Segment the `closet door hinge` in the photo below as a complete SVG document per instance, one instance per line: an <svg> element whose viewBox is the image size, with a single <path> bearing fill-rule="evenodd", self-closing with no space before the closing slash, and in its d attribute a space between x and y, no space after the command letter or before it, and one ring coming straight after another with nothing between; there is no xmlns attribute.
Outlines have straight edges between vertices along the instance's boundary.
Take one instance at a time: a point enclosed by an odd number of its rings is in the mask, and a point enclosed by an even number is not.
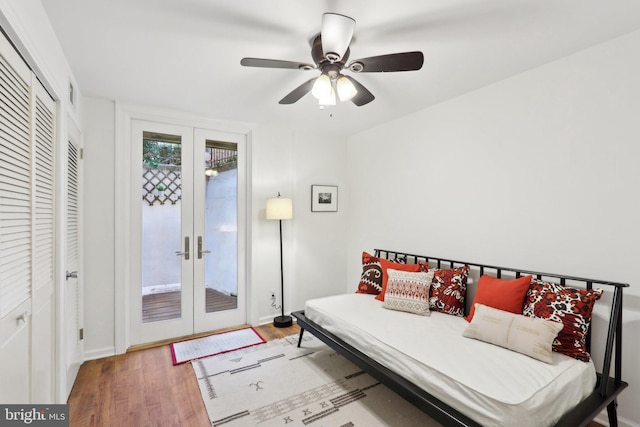
<svg viewBox="0 0 640 427"><path fill-rule="evenodd" d="M84 333L84 329L82 328L80 329L79 330L79 340L83 340Z"/></svg>
<svg viewBox="0 0 640 427"><path fill-rule="evenodd" d="M83 148L79 148L79 158L82 159L84 158L84 153Z"/></svg>

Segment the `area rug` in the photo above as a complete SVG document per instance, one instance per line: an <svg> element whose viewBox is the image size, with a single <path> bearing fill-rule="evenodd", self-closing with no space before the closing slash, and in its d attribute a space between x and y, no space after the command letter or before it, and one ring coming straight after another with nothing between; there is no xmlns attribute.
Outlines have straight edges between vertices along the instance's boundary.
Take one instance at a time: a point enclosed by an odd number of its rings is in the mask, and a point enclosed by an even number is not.
<svg viewBox="0 0 640 427"><path fill-rule="evenodd" d="M269 342L265 344L194 361L192 363L212 426L234 427L265 426L357 427L388 426L398 427L439 426L436 422L310 334L305 334L302 347L297 349L297 335Z"/></svg>
<svg viewBox="0 0 640 427"><path fill-rule="evenodd" d="M260 344L264 344L265 340L252 328L245 328L243 329L220 333L200 338L186 340L170 344L173 363L175 365L204 357L220 354Z"/></svg>

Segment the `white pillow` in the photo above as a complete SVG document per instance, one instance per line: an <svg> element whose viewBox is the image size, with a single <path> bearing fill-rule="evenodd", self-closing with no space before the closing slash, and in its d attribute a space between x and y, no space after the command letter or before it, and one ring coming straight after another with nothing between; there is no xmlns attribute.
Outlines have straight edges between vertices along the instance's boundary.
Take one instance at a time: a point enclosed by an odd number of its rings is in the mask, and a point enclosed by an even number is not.
<svg viewBox="0 0 640 427"><path fill-rule="evenodd" d="M552 343L563 327L562 323L540 318L534 318L512 313L476 303L474 316L467 329L463 332L463 336L487 342L518 352L547 363L552 363Z"/></svg>
<svg viewBox="0 0 640 427"><path fill-rule="evenodd" d="M429 291L434 274L434 271L426 272L409 272L391 269L387 269L388 279L384 297L384 308L408 312L423 315L430 315L429 306Z"/></svg>

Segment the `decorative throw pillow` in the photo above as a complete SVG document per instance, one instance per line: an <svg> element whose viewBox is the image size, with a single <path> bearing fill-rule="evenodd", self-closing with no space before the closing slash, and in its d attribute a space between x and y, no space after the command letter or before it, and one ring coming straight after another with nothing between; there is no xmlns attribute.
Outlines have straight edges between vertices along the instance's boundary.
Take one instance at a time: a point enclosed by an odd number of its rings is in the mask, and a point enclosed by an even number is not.
<svg viewBox="0 0 640 427"><path fill-rule="evenodd" d="M464 337L472 338L500 346L548 363L552 363L552 343L563 327L563 323L550 320L529 317L486 306L482 304L474 304L475 314L470 324L463 333Z"/></svg>
<svg viewBox="0 0 640 427"><path fill-rule="evenodd" d="M445 270L441 269L434 269L429 267L428 264L421 264L421 271L434 271L434 277L430 291L430 310L437 311L461 317L464 316L465 306L466 285L469 272L469 266L459 267Z"/></svg>
<svg viewBox="0 0 640 427"><path fill-rule="evenodd" d="M585 290L567 287L557 284L534 279L526 295L523 307L523 314L527 316L553 320L562 322L564 326L553 343L553 350L585 362L591 360L586 348L586 336L589 329L594 304L602 295L602 289Z"/></svg>
<svg viewBox="0 0 640 427"><path fill-rule="evenodd" d="M469 315L464 318L471 323L473 317L476 303L517 314L521 314L523 303L533 276L529 275L511 280L506 280L486 275L482 275L479 280L477 289L470 311Z"/></svg>
<svg viewBox="0 0 640 427"><path fill-rule="evenodd" d="M383 290L383 270L380 262L380 258L373 256L366 252L362 252L362 272L359 284L356 293L369 294L377 295ZM397 258L391 262L402 264L406 263L405 260L401 258Z"/></svg>
<svg viewBox="0 0 640 427"><path fill-rule="evenodd" d="M408 312L423 315L429 315L429 290L433 276L433 272L409 272L392 269L387 269L388 278L384 298L384 308Z"/></svg>
<svg viewBox="0 0 640 427"><path fill-rule="evenodd" d="M382 270L383 277L382 284L382 291L375 298L380 301L384 301L387 283L388 283L388 275L387 273L388 269L392 269L409 272L420 272L420 264L399 264L392 261L387 260L381 257L379 260Z"/></svg>

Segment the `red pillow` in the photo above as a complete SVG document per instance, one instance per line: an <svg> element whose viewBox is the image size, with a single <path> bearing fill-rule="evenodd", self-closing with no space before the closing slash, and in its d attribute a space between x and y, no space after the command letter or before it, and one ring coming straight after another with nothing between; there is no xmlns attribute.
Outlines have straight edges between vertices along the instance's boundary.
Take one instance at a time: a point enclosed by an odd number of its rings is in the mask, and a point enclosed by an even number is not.
<svg viewBox="0 0 640 427"><path fill-rule="evenodd" d="M400 264L387 260L383 258L379 258L379 262L381 266L382 270L382 291L375 298L380 301L384 301L384 296L388 280L388 275L386 270L390 268L396 270L404 271L409 272L420 272L420 264Z"/></svg>
<svg viewBox="0 0 640 427"><path fill-rule="evenodd" d="M486 275L482 275L479 280L476 293L469 314L465 319L470 322L475 312L475 304L477 303L505 311L511 312L517 314L522 314L523 303L531 282L532 276L530 275L511 280L505 280Z"/></svg>

